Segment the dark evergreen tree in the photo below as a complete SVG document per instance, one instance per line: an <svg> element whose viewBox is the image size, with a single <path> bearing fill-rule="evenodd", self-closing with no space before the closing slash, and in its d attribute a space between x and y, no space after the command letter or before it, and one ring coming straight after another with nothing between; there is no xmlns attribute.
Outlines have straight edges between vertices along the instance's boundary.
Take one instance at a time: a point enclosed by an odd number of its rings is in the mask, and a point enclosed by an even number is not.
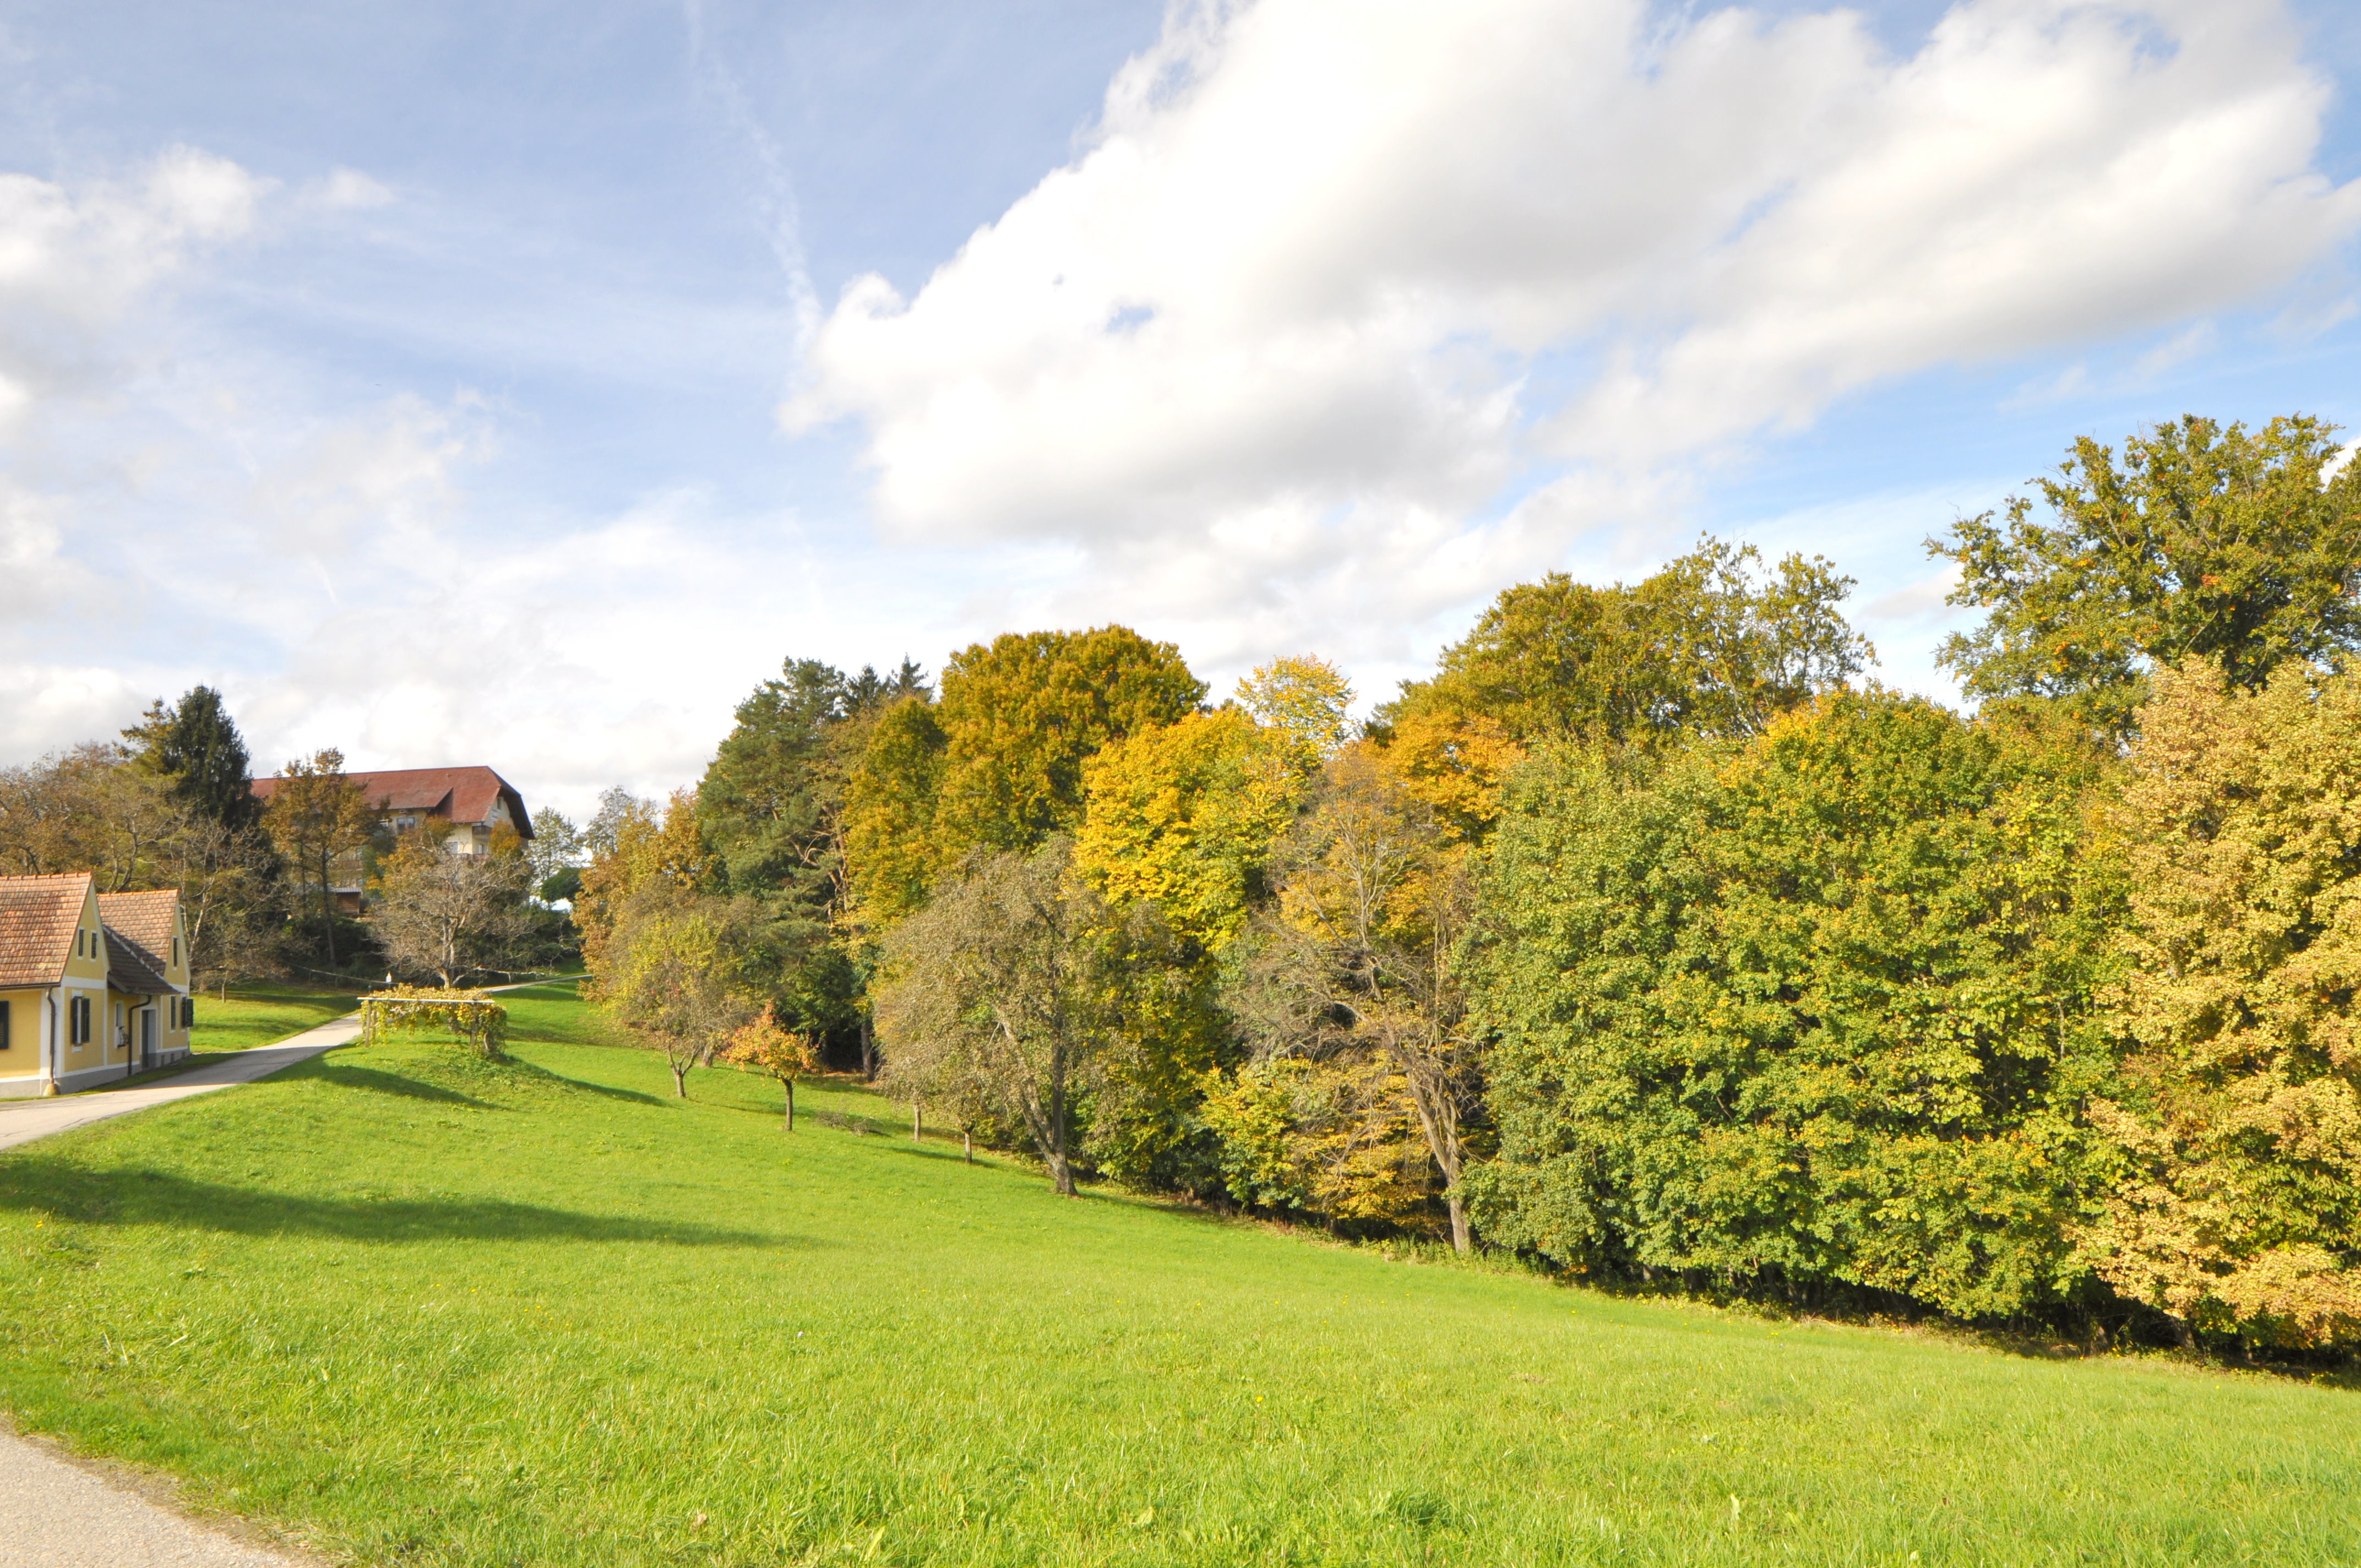
<svg viewBox="0 0 2361 1568"><path fill-rule="evenodd" d="M248 751L218 691L202 685L188 691L176 706L157 699L137 725L123 732L137 755L157 773L170 780L173 797L234 831L251 826L259 817L259 805L250 790Z"/></svg>

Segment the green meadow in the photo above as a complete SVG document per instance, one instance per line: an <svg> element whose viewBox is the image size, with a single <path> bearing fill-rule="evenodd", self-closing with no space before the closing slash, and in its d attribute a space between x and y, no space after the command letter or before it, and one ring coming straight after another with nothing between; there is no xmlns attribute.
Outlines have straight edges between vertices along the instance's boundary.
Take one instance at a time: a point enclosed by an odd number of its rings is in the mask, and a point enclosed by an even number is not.
<svg viewBox="0 0 2361 1568"><path fill-rule="evenodd" d="M268 1080L0 1154L0 1403L21 1427L178 1476L192 1506L247 1515L332 1558L386 1564L2330 1563L2361 1561L2361 1395L2137 1359L2049 1360L1960 1342L1615 1299L1517 1275L1422 1266L1104 1192L1062 1201L1029 1169L911 1141L895 1109L846 1082L807 1084L798 1130L781 1132L775 1083L701 1071L679 1102L660 1059L624 1048L562 986L514 997L512 1060L490 1064L429 1039L342 1051Z"/></svg>

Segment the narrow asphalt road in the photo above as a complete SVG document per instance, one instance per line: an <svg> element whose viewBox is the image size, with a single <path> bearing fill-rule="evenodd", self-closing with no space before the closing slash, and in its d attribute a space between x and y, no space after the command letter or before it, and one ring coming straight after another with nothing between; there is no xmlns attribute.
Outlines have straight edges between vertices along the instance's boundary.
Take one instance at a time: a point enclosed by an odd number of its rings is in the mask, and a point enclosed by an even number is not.
<svg viewBox="0 0 2361 1568"><path fill-rule="evenodd" d="M0 1102L0 1151L58 1132L255 1080L350 1041L358 1035L358 1020L349 1017L334 1020L277 1044L231 1054L150 1086L93 1091L43 1099Z"/></svg>
<svg viewBox="0 0 2361 1568"><path fill-rule="evenodd" d="M0 1429L0 1568L302 1568L302 1560L253 1545L196 1522L106 1475L69 1463L52 1450ZM334 1020L280 1043L233 1054L154 1085L0 1104L0 1150L71 1128L257 1080L356 1038L357 1020Z"/></svg>

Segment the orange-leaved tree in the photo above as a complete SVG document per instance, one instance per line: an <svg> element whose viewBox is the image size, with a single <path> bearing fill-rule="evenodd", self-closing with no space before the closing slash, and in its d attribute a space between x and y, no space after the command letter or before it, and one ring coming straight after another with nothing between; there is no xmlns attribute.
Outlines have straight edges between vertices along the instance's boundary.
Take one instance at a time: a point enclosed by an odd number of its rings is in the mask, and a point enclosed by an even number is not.
<svg viewBox="0 0 2361 1568"><path fill-rule="evenodd" d="M817 1040L808 1033L787 1029L777 1021L774 1006L766 1002L760 1014L733 1031L720 1058L779 1080L785 1091L784 1131L794 1131L796 1080L818 1069L820 1061Z"/></svg>

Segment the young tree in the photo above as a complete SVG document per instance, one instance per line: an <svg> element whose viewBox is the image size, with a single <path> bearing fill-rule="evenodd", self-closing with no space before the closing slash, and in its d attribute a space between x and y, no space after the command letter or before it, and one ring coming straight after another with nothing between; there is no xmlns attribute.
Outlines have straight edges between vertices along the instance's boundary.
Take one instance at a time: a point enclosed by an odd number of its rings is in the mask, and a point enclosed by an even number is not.
<svg viewBox="0 0 2361 1568"><path fill-rule="evenodd" d="M451 852L435 834L423 829L411 835L386 862L369 925L389 962L399 971L434 973L446 991L465 973L503 965L525 929L524 906L532 868L518 846L510 843L481 858Z"/></svg>
<svg viewBox="0 0 2361 1568"><path fill-rule="evenodd" d="M310 758L288 762L264 812L264 824L280 854L296 870L298 886L314 889L330 965L336 964L334 876L336 861L365 847L376 828L378 819L362 784L343 772L344 755L335 749L324 749Z"/></svg>
<svg viewBox="0 0 2361 1568"><path fill-rule="evenodd" d="M2056 477L2036 482L2054 522L2036 521L2033 498L2011 498L1999 521L1990 512L1962 521L1927 548L1957 563L1962 574L1948 602L1989 611L1981 628L1946 639L1939 661L1960 674L1966 692L1992 703L2059 703L2082 722L2116 739L2130 735L2152 671L2197 656L2213 663L2232 686L2256 690L2284 663L2320 663L2361 649L2361 466L2342 461L2334 426L2303 415L2273 419L2259 433L2191 415L2130 437L2121 455L2086 437L2076 442Z"/></svg>
<svg viewBox="0 0 2361 1568"><path fill-rule="evenodd" d="M905 1083L936 1078L972 1080L1007 1120L1027 1129L1060 1194L1073 1195L1073 1123L1076 1102L1095 1081L1108 1040L1103 905L1087 884L1071 875L1069 841L1055 839L1028 854L983 853L939 888L932 903L895 927L885 939L889 981L879 994L876 1016L889 1071Z"/></svg>
<svg viewBox="0 0 2361 1568"><path fill-rule="evenodd" d="M676 1096L686 1099L686 1074L694 1066L709 1062L752 1011L735 976L738 938L734 912L716 899L696 898L642 910L620 934L599 987L601 999L628 1028L664 1057L675 1080Z"/></svg>
<svg viewBox="0 0 2361 1568"><path fill-rule="evenodd" d="M1313 806L1282 842L1277 856L1278 910L1257 921L1242 982L1232 989L1232 1004L1261 1058L1297 1057L1316 1063L1370 1058L1401 1080L1431 1158L1441 1174L1452 1244L1461 1253L1472 1247L1462 1188L1471 1124L1482 1101L1480 1042L1465 1025L1465 996L1455 970L1456 949L1473 909L1465 850L1454 846L1432 809L1377 748L1364 741L1344 749L1327 764Z"/></svg>
<svg viewBox="0 0 2361 1568"><path fill-rule="evenodd" d="M774 1007L766 1002L759 1014L735 1029L721 1054L722 1059L774 1078L783 1084L785 1102L784 1131L793 1132L795 1121L795 1091L796 1078L818 1070L819 1064L818 1040L807 1033L787 1029L779 1024Z"/></svg>
<svg viewBox="0 0 2361 1568"><path fill-rule="evenodd" d="M2132 965L2113 1006L2114 1022L2136 1043L2119 1098L2093 1102L2091 1117L2124 1152L2131 1177L2112 1186L2103 1216L2082 1237L2099 1272L2125 1295L2159 1308L2185 1327L2284 1345L2330 1346L2361 1342L2361 673L2323 677L2290 663L2251 695L2226 688L2220 670L2194 662L2157 673L2153 700L2142 710L2119 822L2129 869L2131 918L2121 940Z"/></svg>

